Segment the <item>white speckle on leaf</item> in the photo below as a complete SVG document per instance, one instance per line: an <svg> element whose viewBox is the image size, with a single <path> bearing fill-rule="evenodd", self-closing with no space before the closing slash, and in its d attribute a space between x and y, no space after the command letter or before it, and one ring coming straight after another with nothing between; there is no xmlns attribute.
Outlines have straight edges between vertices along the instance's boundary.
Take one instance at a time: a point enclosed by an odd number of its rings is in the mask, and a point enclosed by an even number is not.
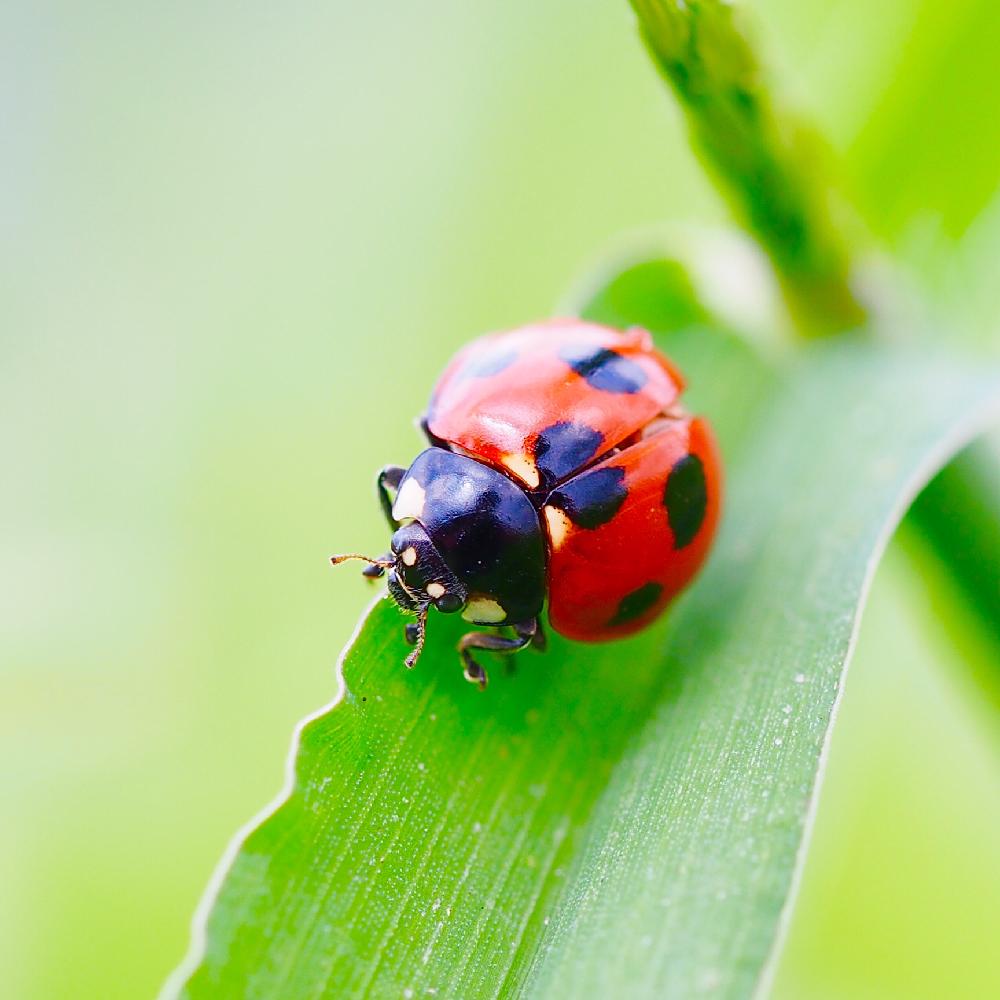
<svg viewBox="0 0 1000 1000"><path fill-rule="evenodd" d="M795 683L800 684L804 683L806 679L805 675L802 673L797 673L794 678Z"/></svg>

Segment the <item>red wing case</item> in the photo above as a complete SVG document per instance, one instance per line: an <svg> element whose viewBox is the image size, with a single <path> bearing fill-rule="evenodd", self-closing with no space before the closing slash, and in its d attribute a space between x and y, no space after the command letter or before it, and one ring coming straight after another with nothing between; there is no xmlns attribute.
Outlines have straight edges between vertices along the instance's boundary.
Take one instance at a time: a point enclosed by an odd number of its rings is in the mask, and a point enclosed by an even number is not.
<svg viewBox="0 0 1000 1000"><path fill-rule="evenodd" d="M549 544L549 618L555 631L579 641L606 641L636 632L658 616L704 562L719 516L720 465L715 443L707 424L697 418L664 421L657 431L566 482L553 492L543 509Z"/></svg>
<svg viewBox="0 0 1000 1000"><path fill-rule="evenodd" d="M481 337L459 352L435 386L426 418L432 436L510 473L530 490L551 488L636 433L675 402L684 386L680 374L653 348L649 332L635 327L623 332L569 318Z"/></svg>

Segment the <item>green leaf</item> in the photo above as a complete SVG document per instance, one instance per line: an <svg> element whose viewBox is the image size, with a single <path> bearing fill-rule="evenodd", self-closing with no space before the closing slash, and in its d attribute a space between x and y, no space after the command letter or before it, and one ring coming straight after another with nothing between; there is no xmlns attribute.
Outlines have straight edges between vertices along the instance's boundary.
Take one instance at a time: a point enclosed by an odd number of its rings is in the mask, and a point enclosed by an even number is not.
<svg viewBox="0 0 1000 1000"><path fill-rule="evenodd" d="M771 372L738 342L695 326L664 343L691 378L691 398L718 426L730 473L723 530L708 568L667 619L626 643L583 647L553 636L549 654L521 654L510 676L496 663L485 695L463 681L453 647L460 625L439 615L417 670L405 671L401 615L386 599L377 600L342 659L343 689L337 703L300 729L287 797L234 844L199 915L191 955L167 989L190 997L483 996L750 995L776 945L800 864L830 726L867 586L887 537L919 488L996 410L1000 382L983 370L850 341L817 343L778 371Z"/></svg>

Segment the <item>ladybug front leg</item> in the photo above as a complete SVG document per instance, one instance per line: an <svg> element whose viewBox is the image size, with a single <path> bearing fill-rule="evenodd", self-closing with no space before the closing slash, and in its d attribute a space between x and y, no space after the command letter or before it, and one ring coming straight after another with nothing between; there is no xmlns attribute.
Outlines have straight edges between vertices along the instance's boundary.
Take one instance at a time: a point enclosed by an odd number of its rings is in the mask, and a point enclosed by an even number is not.
<svg viewBox="0 0 1000 1000"><path fill-rule="evenodd" d="M533 623L534 625L534 631L530 638L530 643L533 648L540 652L545 652L547 648L547 637L539 618L535 618Z"/></svg>
<svg viewBox="0 0 1000 1000"><path fill-rule="evenodd" d="M392 511L395 495L402 479L406 472L405 468L393 465L387 465L379 473L377 479L377 486L380 503L385 517L392 531L398 529L400 525L393 516Z"/></svg>
<svg viewBox="0 0 1000 1000"><path fill-rule="evenodd" d="M469 649L480 649L507 654L511 654L531 644L544 648L544 636L541 640L542 646L538 645L537 637L542 633L537 617L529 621L514 625L516 638L509 638L492 633L472 632L463 636L457 646L463 665L465 678L469 681L478 684L481 690L485 690L488 679L485 670L471 655Z"/></svg>

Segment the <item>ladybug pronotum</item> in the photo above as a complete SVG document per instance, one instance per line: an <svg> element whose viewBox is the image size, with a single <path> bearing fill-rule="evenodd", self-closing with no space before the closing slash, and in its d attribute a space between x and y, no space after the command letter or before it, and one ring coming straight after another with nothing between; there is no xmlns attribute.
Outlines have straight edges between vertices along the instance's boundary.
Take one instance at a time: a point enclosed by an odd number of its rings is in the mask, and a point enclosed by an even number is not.
<svg viewBox="0 0 1000 1000"><path fill-rule="evenodd" d="M493 629L512 628L513 634L473 631L461 637L458 649L467 679L485 688L487 676L472 649L509 653L528 646L545 648L540 616L546 603L551 628L570 639L591 642L612 640L633 633L652 622L696 573L708 553L720 512L720 464L712 432L705 420L688 415L678 402L684 383L677 369L654 348L648 331L637 328L619 331L575 319L564 318L478 338L458 353L438 380L421 427L430 445L408 467L386 466L376 480L381 504L392 533L390 552L376 559L358 555L333 556L333 563L356 558L369 562L365 576L387 576L388 592L402 609L417 616L404 630L413 650L404 662L412 668L421 653L429 608Z"/></svg>

